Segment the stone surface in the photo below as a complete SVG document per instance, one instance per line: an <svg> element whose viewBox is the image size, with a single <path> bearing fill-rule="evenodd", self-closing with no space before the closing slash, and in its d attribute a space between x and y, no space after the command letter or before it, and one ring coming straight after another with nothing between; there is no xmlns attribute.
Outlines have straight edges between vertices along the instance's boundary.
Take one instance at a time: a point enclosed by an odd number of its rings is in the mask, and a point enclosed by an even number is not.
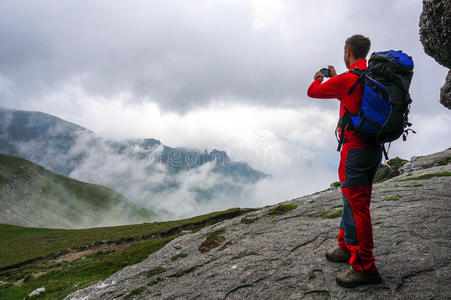
<svg viewBox="0 0 451 300"><path fill-rule="evenodd" d="M337 228L341 219L324 217L343 207L339 189L331 189L284 202L298 207L283 214L271 214L271 206L207 227L198 232L179 237L141 263L123 269L104 281L68 296L67 299L227 299L411 299L449 298L451 294L451 204L451 176L444 176L421 180L397 181L403 178L413 178L419 175L451 171L451 166L445 158L451 157L451 148L438 154L413 158L411 162L404 166L402 175L373 186L372 214L376 262L385 283L378 285L366 285L351 289L337 287L334 276L348 268L348 264L328 262L323 255L326 250L336 247ZM225 239L219 246L205 253L198 251L207 233L223 229L220 233ZM147 272L161 266L160 274L147 277ZM181 253L188 254L173 261L174 256ZM152 281L153 285L146 285Z"/></svg>
<svg viewBox="0 0 451 300"><path fill-rule="evenodd" d="M373 182L376 183L382 182L389 179L397 176L401 174L401 169L403 165L404 164L408 162L408 161L398 157L395 157L385 162L380 164L376 172Z"/></svg>
<svg viewBox="0 0 451 300"><path fill-rule="evenodd" d="M446 82L445 83L441 89L440 94L440 103L446 107L450 109L451 109L451 71L450 69L446 78Z"/></svg>
<svg viewBox="0 0 451 300"><path fill-rule="evenodd" d="M433 58L440 64L448 68L451 68L451 2L447 0L423 0L423 10L420 17L420 39L424 46L424 51Z"/></svg>
<svg viewBox="0 0 451 300"><path fill-rule="evenodd" d="M447 0L423 0L423 10L420 17L420 39L424 47L424 51L442 65L448 68L451 68L451 1ZM445 84L442 89L440 102L447 108L451 109L450 89L451 83L451 77L448 73Z"/></svg>
<svg viewBox="0 0 451 300"><path fill-rule="evenodd" d="M421 156L413 156L410 161L403 165L400 170L401 173L406 174L409 172L419 170L425 169L437 166L443 165L451 160L451 148L449 148L446 150L429 155Z"/></svg>

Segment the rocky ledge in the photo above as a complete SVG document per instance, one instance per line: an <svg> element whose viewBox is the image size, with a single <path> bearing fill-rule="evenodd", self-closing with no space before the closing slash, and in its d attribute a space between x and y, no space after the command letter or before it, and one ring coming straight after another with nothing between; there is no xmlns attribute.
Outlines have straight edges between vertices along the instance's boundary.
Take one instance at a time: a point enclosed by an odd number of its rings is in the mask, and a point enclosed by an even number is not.
<svg viewBox="0 0 451 300"><path fill-rule="evenodd" d="M337 230L342 204L341 195L339 189L331 189L288 201L275 206L268 206L239 217L221 222L194 233L184 235L174 240L142 262L119 271L103 282L71 294L65 299L258 299L342 299L386 299L447 298L451 296L451 204L451 148L437 154L413 158L409 163L405 164L401 175L373 186L372 215L376 262L384 282L378 285L366 285L351 289L345 289L336 285L334 276L350 267L346 264L329 263L324 256L325 250L336 247Z"/></svg>

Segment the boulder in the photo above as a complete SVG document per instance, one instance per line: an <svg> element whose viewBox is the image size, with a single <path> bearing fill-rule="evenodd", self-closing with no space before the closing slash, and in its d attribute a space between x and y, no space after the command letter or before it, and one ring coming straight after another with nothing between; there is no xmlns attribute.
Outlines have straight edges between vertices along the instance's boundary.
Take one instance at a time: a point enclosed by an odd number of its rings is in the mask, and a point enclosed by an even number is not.
<svg viewBox="0 0 451 300"><path fill-rule="evenodd" d="M424 47L425 53L431 56L440 64L448 68L451 68L451 1L447 0L423 0L423 10L420 17L420 21L419 25L420 29L420 39ZM449 109L451 109L450 87L451 83L451 77L449 72L445 84L441 90L441 97L440 102Z"/></svg>
<svg viewBox="0 0 451 300"><path fill-rule="evenodd" d="M440 94L440 101L442 104L443 105L448 108L451 108L451 71L450 69L446 78L446 82L445 83L441 89Z"/></svg>
<svg viewBox="0 0 451 300"><path fill-rule="evenodd" d="M377 183L382 182L389 179L397 176L401 174L401 168L404 164L408 162L408 161L398 157L396 157L389 160L384 164L381 163L378 168L375 175L373 183Z"/></svg>

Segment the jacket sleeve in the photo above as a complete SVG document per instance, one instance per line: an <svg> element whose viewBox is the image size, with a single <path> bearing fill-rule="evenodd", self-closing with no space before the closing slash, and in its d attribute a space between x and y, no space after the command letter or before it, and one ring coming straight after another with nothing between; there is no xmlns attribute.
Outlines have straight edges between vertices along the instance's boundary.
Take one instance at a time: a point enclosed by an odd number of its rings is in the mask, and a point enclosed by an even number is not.
<svg viewBox="0 0 451 300"><path fill-rule="evenodd" d="M319 78L313 81L313 82L308 89L307 95L312 98L319 98L324 99L337 98L341 100L345 96L346 78L342 75L337 75L322 83L322 80Z"/></svg>

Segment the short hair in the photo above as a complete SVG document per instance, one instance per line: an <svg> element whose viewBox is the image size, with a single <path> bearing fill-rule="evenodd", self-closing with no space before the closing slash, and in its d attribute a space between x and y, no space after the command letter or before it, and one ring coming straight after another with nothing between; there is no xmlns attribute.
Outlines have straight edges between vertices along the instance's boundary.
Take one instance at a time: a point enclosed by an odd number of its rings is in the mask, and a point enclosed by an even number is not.
<svg viewBox="0 0 451 300"><path fill-rule="evenodd" d="M345 48L350 50L355 59L362 59L366 58L371 46L371 42L369 38L359 34L357 34L348 38L345 43Z"/></svg>

